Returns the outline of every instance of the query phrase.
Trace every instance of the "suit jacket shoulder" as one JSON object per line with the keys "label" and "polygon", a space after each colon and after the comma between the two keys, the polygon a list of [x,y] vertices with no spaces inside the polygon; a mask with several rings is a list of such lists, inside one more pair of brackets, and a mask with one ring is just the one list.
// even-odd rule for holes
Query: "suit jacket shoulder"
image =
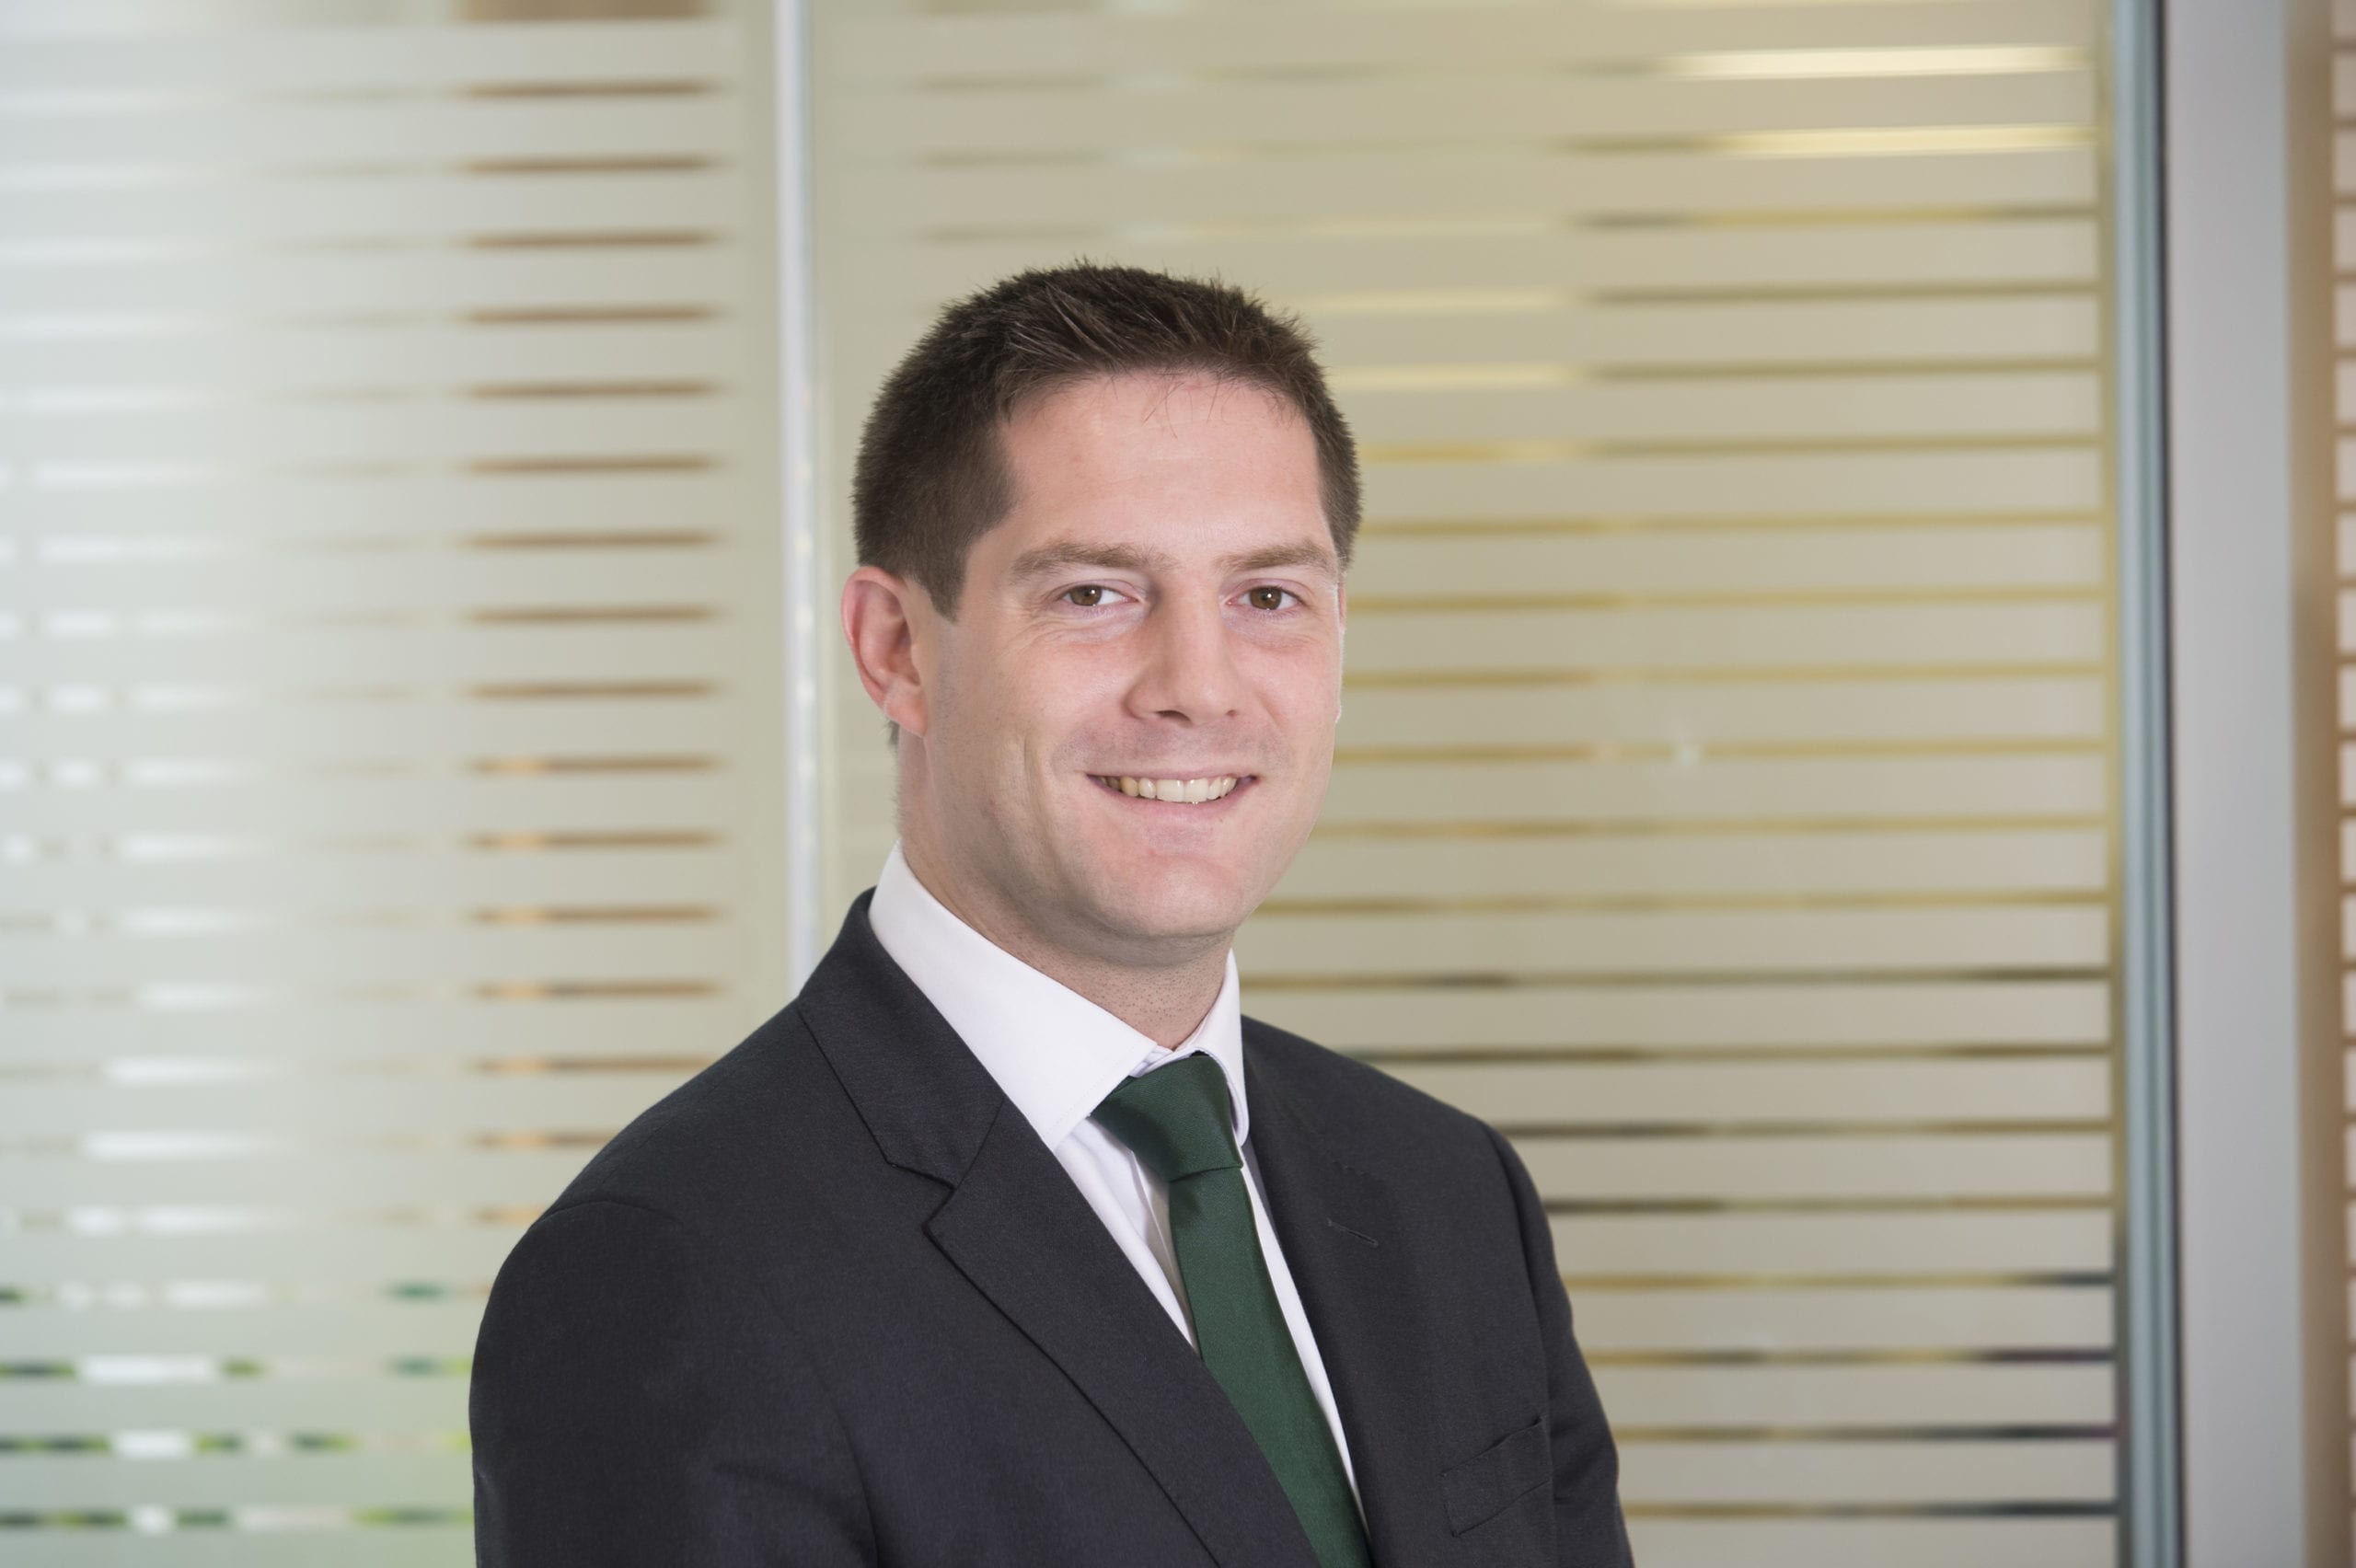
{"label": "suit jacket shoulder", "polygon": [[780,1180],[805,1190],[796,1172],[841,1155],[859,1124],[791,1003],[733,1047],[641,1112],[594,1156],[551,1205],[551,1212],[595,1199],[629,1202],[662,1210],[699,1231],[721,1236],[761,1217],[756,1214]]}
{"label": "suit jacket shoulder", "polygon": [[1474,1163],[1493,1162],[1487,1124],[1367,1063],[1247,1014],[1243,1020],[1247,1061],[1255,1061],[1299,1113],[1328,1136],[1401,1140],[1384,1150],[1385,1158],[1413,1158],[1424,1152],[1474,1158]]}
{"label": "suit jacket shoulder", "polygon": [[1455,1239],[1472,1249],[1520,1253],[1526,1239],[1515,1179],[1520,1166],[1501,1136],[1485,1123],[1364,1062],[1248,1016],[1245,1022],[1247,1073],[1254,1082],[1253,1142],[1259,1144],[1263,1099],[1271,1118],[1270,1137],[1279,1137],[1288,1119],[1307,1131],[1307,1141],[1334,1161],[1380,1181],[1392,1205],[1456,1232]]}

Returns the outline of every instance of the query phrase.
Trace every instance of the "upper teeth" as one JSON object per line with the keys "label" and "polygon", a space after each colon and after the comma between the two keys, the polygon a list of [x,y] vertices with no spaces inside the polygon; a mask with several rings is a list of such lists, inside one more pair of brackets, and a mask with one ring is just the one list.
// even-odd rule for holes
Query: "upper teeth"
{"label": "upper teeth", "polygon": [[1231,790],[1239,781],[1239,776],[1185,779],[1154,779],[1122,777],[1103,777],[1103,781],[1117,788],[1126,795],[1164,801],[1197,803],[1218,799]]}

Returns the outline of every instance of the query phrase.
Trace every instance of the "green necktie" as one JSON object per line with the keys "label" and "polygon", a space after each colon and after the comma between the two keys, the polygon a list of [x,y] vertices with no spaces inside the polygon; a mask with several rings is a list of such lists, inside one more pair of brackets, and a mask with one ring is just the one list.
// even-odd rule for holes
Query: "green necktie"
{"label": "green necktie", "polygon": [[1171,1228],[1200,1353],[1272,1466],[1315,1551],[1322,1568],[1369,1568],[1369,1551],[1334,1435],[1313,1394],[1277,1300],[1261,1251],[1232,1124],[1226,1078],[1217,1060],[1198,1053],[1126,1080],[1096,1107],[1094,1118],[1167,1183]]}

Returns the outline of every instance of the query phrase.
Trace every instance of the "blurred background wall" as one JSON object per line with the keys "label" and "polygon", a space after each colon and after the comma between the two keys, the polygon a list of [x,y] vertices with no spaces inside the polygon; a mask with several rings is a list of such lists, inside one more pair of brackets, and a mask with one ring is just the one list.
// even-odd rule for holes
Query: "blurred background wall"
{"label": "blurred background wall", "polygon": [[[1823,0],[1805,4],[895,5],[841,0],[0,0],[0,1558],[45,1562],[438,1564],[470,1561],[464,1393],[476,1314],[506,1246],[603,1137],[785,1000],[892,841],[882,725],[835,651],[849,452],[872,389],[942,301],[1021,266],[1087,256],[1223,275],[1307,317],[1361,442],[1369,480],[1335,780],[1311,844],[1238,943],[1249,1011],[1366,1057],[1506,1129],[1546,1194],[1581,1336],[1620,1438],[1631,1530],[1648,1566],[2176,1562],[2178,1435],[2159,398],[2155,16],[2078,0]],[[2347,1163],[2309,1159],[2309,1207],[2342,1242],[2289,1304],[2317,1551],[2347,1560]],[[2327,43],[2309,47],[2315,144],[2330,136]],[[2316,692],[2356,640],[2298,645]],[[2337,719],[2316,710],[2310,775],[2332,766]],[[2305,840],[2329,846],[2341,795],[2322,790]],[[2322,226],[2306,320],[2329,321]],[[2304,548],[2334,528],[2321,466]]]}

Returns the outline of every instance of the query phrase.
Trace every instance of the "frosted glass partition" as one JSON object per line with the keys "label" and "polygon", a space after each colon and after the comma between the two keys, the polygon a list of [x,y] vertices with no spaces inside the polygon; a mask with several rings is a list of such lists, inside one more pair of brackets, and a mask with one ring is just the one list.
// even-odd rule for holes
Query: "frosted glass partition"
{"label": "frosted glass partition", "polygon": [[[1370,513],[1353,579],[1346,716],[1324,821],[1240,946],[1250,1011],[1357,1053],[1507,1128],[1547,1193],[1580,1332],[1619,1432],[1637,1559],[1653,1568],[2110,1563],[2119,1556],[2121,1236],[2115,517],[2110,499],[2104,11],[2090,4],[1455,6],[903,7],[817,4],[814,144],[837,497],[872,388],[942,300],[1017,268],[1084,255],[1225,275],[1307,314],[1364,447]],[[838,667],[830,907],[870,882],[890,837],[888,760],[868,703]]]}
{"label": "frosted glass partition", "polygon": [[780,724],[765,23],[756,17],[474,26],[468,17],[700,9],[684,6],[188,4],[0,6],[0,1559],[14,1563],[470,1563],[466,1376],[480,1300],[513,1237],[609,1132],[784,997],[776,856]]}

